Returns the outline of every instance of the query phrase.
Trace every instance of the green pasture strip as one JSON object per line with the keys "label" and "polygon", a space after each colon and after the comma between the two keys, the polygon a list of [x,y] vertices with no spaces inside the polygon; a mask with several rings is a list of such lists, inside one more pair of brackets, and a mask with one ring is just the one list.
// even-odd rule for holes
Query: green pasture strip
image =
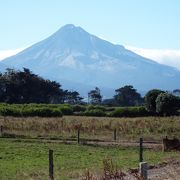
{"label": "green pasture strip", "polygon": [[[138,166],[138,149],[136,148],[95,147],[79,145],[71,145],[55,143],[47,143],[39,141],[33,140],[29,141],[18,139],[17,140],[11,139],[0,138],[0,175],[2,180],[37,179],[44,180],[48,179],[48,150],[53,148],[54,152],[54,158],[55,178],[60,180],[73,179],[77,179],[88,169],[93,172],[102,171],[103,169],[103,160],[107,158],[111,158],[117,167],[123,169],[133,168]],[[147,162],[151,164],[155,164],[160,162],[167,158],[175,157],[180,159],[180,153],[172,152],[164,153],[160,151],[155,151],[145,150],[144,158]]]}

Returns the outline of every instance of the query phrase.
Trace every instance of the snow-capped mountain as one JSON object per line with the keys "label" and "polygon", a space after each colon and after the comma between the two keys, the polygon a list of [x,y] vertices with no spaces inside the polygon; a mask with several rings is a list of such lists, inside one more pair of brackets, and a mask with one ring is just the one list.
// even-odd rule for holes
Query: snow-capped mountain
{"label": "snow-capped mountain", "polygon": [[147,90],[155,88],[158,88],[166,90],[171,90],[179,87],[180,81],[180,71],[177,70],[171,67],[159,64],[151,60],[138,55],[133,52],[126,49],[122,46],[113,44],[88,33],[80,27],[79,27],[70,24],[65,26],[46,39],[33,45],[14,56],[7,58],[2,61],[6,66],[10,66],[20,70],[23,67],[29,68],[32,71],[46,78],[52,79],[60,82],[65,88],[78,90],[81,92],[88,87],[93,87],[97,86],[101,88],[103,87],[107,89],[115,89],[123,86],[124,85],[132,85],[139,90]]}

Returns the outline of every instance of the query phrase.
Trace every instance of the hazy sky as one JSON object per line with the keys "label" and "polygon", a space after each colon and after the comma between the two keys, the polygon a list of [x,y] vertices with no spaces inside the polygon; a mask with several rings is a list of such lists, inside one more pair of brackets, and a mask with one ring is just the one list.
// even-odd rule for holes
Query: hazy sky
{"label": "hazy sky", "polygon": [[180,50],[180,0],[0,0],[0,53],[6,50],[12,50],[22,48],[35,43],[47,37],[56,31],[62,26],[66,24],[73,24],[77,26],[80,26],[89,32],[112,42],[139,48],[149,49]]}

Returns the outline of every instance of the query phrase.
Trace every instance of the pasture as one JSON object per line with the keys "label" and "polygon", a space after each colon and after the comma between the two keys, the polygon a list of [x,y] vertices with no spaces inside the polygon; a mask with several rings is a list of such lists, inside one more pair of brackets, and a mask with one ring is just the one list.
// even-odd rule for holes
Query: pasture
{"label": "pasture", "polygon": [[[107,158],[111,158],[116,166],[121,169],[133,168],[138,166],[138,148],[128,148],[106,147],[95,147],[80,145],[70,145],[58,143],[45,143],[40,140],[32,140],[12,139],[0,138],[0,172],[2,180],[24,180],[28,179],[39,180],[44,180],[48,179],[48,150],[53,148],[54,152],[54,158],[55,178],[60,180],[77,179],[82,179],[83,174],[85,173],[87,169],[95,173],[101,173],[103,170],[103,160]],[[151,164],[156,164],[166,159],[173,158],[180,158],[180,154],[173,152],[168,152],[164,153],[160,151],[145,150],[144,157],[147,162]]]}
{"label": "pasture", "polygon": [[[65,180],[72,179],[82,179],[83,174],[88,170],[96,174],[101,174],[103,171],[103,159],[112,159],[115,165],[119,169],[125,169],[138,167],[139,157],[139,149],[135,146],[125,147],[120,145],[118,146],[109,146],[108,142],[115,142],[113,139],[113,133],[115,128],[117,131],[117,138],[116,143],[123,141],[138,141],[142,135],[146,141],[149,141],[161,143],[162,138],[166,136],[171,137],[180,137],[180,117],[176,116],[168,117],[150,117],[128,118],[93,117],[77,116],[49,117],[6,117],[0,116],[0,125],[2,129],[0,141],[0,175],[2,180],[22,180],[30,179],[35,180],[44,180],[48,179],[48,153],[49,149],[54,150],[54,167],[55,179]],[[162,152],[161,149],[151,149],[145,148],[144,155],[144,160],[151,164],[156,164],[172,158],[180,159],[180,155],[179,152]],[[96,144],[87,145],[85,142],[89,140],[96,142],[107,142],[103,147]],[[83,143],[77,144],[77,130],[80,129],[80,138]]]}

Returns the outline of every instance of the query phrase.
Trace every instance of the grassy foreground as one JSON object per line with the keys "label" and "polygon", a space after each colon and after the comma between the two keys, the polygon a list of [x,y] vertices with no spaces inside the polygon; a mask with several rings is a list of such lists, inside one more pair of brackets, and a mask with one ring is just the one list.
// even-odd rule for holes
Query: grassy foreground
{"label": "grassy foreground", "polygon": [[[105,147],[94,147],[78,145],[69,145],[53,143],[45,143],[35,140],[27,141],[29,140],[15,139],[10,139],[0,138],[0,180],[24,180],[29,179],[44,180],[48,179],[48,150],[53,148],[54,152],[54,158],[55,178],[63,180],[73,179],[77,179],[81,177],[85,173],[86,169],[88,169],[93,172],[101,172],[103,167],[103,163],[102,163],[105,158],[112,158],[112,159],[118,168],[125,169],[139,166],[138,165],[138,149],[132,148],[125,149],[121,148]],[[180,158],[180,154],[174,152],[164,153],[160,151],[155,151],[145,150],[144,158],[147,162],[151,164],[155,164],[160,162],[167,158],[173,157]]]}

